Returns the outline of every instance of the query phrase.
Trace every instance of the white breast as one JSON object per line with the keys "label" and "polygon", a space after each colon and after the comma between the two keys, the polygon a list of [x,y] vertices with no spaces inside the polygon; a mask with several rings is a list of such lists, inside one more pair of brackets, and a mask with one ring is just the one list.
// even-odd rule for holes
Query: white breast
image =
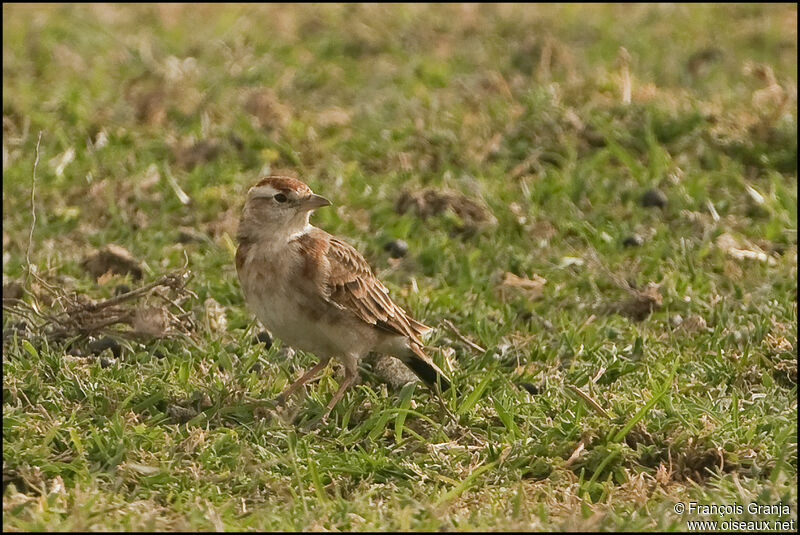
{"label": "white breast", "polygon": [[302,268],[302,258],[294,247],[284,247],[282,251],[274,251],[260,244],[253,246],[239,274],[243,292],[248,306],[268,330],[285,344],[295,348],[313,353],[319,357],[341,357],[346,355],[361,358],[379,343],[379,336],[373,328],[332,304],[326,304],[322,297],[310,292],[309,288],[298,288],[299,273]]}

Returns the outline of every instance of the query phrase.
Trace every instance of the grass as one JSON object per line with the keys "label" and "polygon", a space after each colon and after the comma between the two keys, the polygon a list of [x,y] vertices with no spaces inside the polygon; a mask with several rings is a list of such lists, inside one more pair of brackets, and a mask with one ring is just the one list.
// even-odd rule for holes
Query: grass
{"label": "grass", "polygon": [[[120,358],[89,359],[66,346],[9,330],[20,318],[4,311],[3,392],[4,530],[686,530],[688,520],[797,520],[797,11],[795,5],[566,5],[28,6],[3,4],[3,275],[41,297],[43,288],[25,274],[33,164],[40,130],[31,260],[42,278],[93,298],[108,298],[118,283],[143,284],[120,276],[95,282],[80,265],[85,255],[110,242],[127,247],[144,265],[144,283],[189,263],[192,312],[201,324],[209,296],[225,307],[226,327],[199,330],[196,346],[179,340],[124,341]],[[262,172],[290,167],[336,205],[315,215],[315,224],[344,237],[363,252],[396,299],[419,319],[438,328],[430,341],[436,361],[452,369],[453,384],[444,401],[459,420],[452,423],[423,387],[389,388],[365,365],[362,383],[345,396],[327,425],[311,432],[260,412],[259,401],[273,398],[314,356],[251,343],[258,329],[244,306],[233,266],[233,238],[243,194]],[[497,222],[477,225],[450,210],[428,216],[395,210],[398,197],[427,188],[452,190],[483,204]],[[301,421],[321,413],[341,377],[333,367],[310,387],[308,399],[293,408]],[[676,515],[673,504],[744,504],[742,515]],[[497,292],[505,273],[546,280],[540,292]],[[409,256],[396,263],[382,247],[393,238],[409,242]],[[178,243],[178,226],[195,227],[210,238],[207,242]],[[791,505],[789,515],[748,512],[750,503]],[[663,208],[642,207],[641,196],[652,187],[666,195]],[[486,352],[477,351],[440,323],[446,318]],[[640,246],[622,245],[634,232],[643,238]],[[658,298],[636,292],[658,283]]]}

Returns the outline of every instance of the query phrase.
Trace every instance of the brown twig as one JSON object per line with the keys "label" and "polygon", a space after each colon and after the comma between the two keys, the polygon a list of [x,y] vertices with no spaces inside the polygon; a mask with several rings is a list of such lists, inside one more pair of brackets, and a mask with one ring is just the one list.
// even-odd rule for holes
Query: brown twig
{"label": "brown twig", "polygon": [[470,340],[458,330],[456,326],[448,319],[445,319],[441,322],[446,326],[463,342],[469,346],[477,351],[482,353],[486,351],[485,349]]}
{"label": "brown twig", "polygon": [[594,400],[587,394],[575,386],[573,385],[567,385],[568,389],[577,395],[584,401],[594,410],[599,414],[605,417],[610,420],[612,419],[608,412],[604,409]]}
{"label": "brown twig", "polygon": [[563,466],[564,469],[568,468],[580,455],[580,453],[585,449],[585,444],[583,440],[581,440],[577,447],[571,455],[566,461]]}
{"label": "brown twig", "polygon": [[42,135],[42,131],[40,129],[38,136],[35,152],[35,159],[33,167],[31,192],[30,199],[30,207],[32,219],[29,235],[29,240],[26,252],[26,273],[24,286],[26,286],[31,272],[30,252],[32,247],[33,235],[36,221],[35,200],[36,178],[36,172],[39,161],[39,148]]}
{"label": "brown twig", "polygon": [[[43,313],[32,305],[21,300],[6,301],[3,307],[4,311],[26,318],[40,330],[53,323],[53,327],[48,335],[56,338],[72,335],[84,336],[106,332],[112,332],[117,335],[135,337],[137,333],[130,331],[109,330],[108,328],[119,323],[130,324],[136,311],[133,307],[123,305],[130,301],[155,294],[180,310],[182,317],[190,314],[177,304],[175,300],[157,291],[165,286],[180,295],[187,294],[195,295],[184,287],[189,276],[181,270],[163,276],[159,279],[142,287],[111,298],[97,302],[86,302],[86,297],[81,295],[67,295],[62,293],[62,310],[54,314]],[[167,310],[170,319],[180,327],[175,334],[191,337],[192,328],[197,327],[189,317],[190,328],[186,328],[176,315]]]}
{"label": "brown twig", "polygon": [[153,289],[160,286],[167,286],[175,290],[179,290],[184,284],[182,272],[174,272],[163,276],[159,279],[142,287],[99,302],[94,302],[82,304],[75,312],[86,311],[91,312],[95,312],[108,307],[114,306],[149,293]]}

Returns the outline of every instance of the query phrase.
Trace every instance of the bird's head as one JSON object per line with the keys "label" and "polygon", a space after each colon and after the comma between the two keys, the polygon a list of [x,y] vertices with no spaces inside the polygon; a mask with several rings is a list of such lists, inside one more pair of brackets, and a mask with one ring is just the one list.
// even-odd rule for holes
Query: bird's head
{"label": "bird's head", "polygon": [[243,237],[277,239],[302,231],[308,224],[310,213],[318,208],[331,205],[330,201],[319,195],[314,194],[306,184],[294,178],[285,176],[269,176],[262,179],[249,189],[240,221],[238,237],[242,240]]}

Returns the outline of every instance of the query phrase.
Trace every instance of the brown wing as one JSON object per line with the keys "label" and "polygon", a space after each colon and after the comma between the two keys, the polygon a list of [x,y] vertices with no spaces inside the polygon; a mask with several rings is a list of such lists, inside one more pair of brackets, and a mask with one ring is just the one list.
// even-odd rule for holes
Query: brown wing
{"label": "brown wing", "polygon": [[408,354],[396,355],[429,385],[434,384],[439,376],[442,389],[448,389],[449,382],[441,371],[422,350],[423,343],[420,337],[431,328],[413,319],[390,299],[387,288],[375,277],[365,259],[350,245],[319,229],[315,229],[297,238],[305,255],[304,277],[315,281],[316,289],[321,290],[327,301],[339,307],[350,311],[365,322],[390,333],[408,337],[411,341]]}
{"label": "brown wing", "polygon": [[328,246],[324,252],[328,264],[327,279],[324,284],[329,300],[343,308],[349,310],[365,322],[392,333],[408,337],[422,346],[420,336],[431,328],[413,319],[400,307],[395,304],[388,295],[388,289],[376,278],[365,259],[350,245],[328,234]]}

